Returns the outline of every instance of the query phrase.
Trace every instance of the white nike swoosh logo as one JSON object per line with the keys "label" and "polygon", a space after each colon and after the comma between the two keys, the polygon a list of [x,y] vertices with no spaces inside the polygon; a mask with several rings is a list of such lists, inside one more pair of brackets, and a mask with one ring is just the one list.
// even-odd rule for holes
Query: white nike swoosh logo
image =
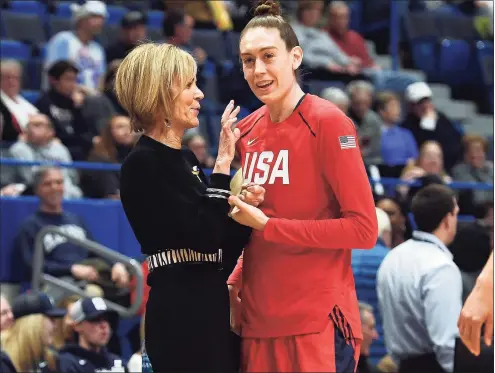
{"label": "white nike swoosh logo", "polygon": [[247,145],[249,146],[253,144],[257,139],[258,138],[253,138],[255,139],[248,140]]}

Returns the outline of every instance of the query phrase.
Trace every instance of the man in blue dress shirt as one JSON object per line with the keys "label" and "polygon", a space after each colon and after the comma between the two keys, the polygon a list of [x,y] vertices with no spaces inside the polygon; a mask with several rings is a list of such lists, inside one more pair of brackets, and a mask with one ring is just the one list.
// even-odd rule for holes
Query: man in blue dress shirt
{"label": "man in blue dress shirt", "polygon": [[379,303],[382,315],[386,347],[392,358],[399,366],[399,372],[452,372],[454,368],[454,358],[456,338],[459,334],[457,324],[462,306],[462,280],[460,271],[453,261],[453,257],[447,246],[452,242],[456,233],[458,208],[454,193],[448,188],[442,185],[430,185],[420,190],[413,199],[411,208],[417,227],[411,239],[396,247],[384,259],[377,274],[377,290]]}

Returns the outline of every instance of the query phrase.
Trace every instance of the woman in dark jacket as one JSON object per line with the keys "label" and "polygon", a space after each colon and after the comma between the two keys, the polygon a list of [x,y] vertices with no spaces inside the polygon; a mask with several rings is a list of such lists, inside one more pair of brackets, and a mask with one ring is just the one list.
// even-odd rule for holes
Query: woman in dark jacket
{"label": "woman in dark jacket", "polygon": [[[103,130],[100,137],[97,141],[90,153],[88,161],[93,162],[118,164],[116,163],[122,163],[131,150],[137,138],[136,134],[132,133],[130,120],[127,116],[117,115],[112,117]],[[119,171],[84,170],[81,175],[80,185],[85,196],[89,198],[111,198],[116,199],[120,198],[120,190]]]}

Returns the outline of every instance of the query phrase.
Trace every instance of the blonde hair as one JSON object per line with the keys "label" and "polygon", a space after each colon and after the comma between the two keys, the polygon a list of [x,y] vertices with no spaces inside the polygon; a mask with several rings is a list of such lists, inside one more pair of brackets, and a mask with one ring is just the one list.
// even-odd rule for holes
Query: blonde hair
{"label": "blonde hair", "polygon": [[22,317],[16,320],[12,327],[2,332],[0,337],[2,348],[11,359],[17,371],[22,372],[32,371],[42,361],[46,355],[46,347],[43,340],[44,328],[44,320],[45,316],[41,314],[34,314]]}
{"label": "blonde hair", "polygon": [[[56,319],[55,322],[53,341],[52,345],[57,350],[61,348],[68,342],[73,342],[74,331],[73,330],[72,325],[68,325],[66,322],[66,318],[70,318],[68,312],[65,317]],[[68,310],[69,306],[79,300],[81,296],[75,295],[71,295],[62,299],[57,305],[57,307]]]}
{"label": "blonde hair", "polygon": [[478,143],[482,145],[484,151],[486,152],[488,147],[488,143],[487,139],[480,135],[476,134],[468,134],[463,137],[462,141],[464,150],[464,153],[468,151],[470,146],[474,144]]}
{"label": "blonde hair", "polygon": [[165,120],[171,117],[173,104],[179,93],[196,77],[197,67],[195,60],[190,54],[175,46],[165,43],[161,44],[151,43],[146,43],[135,48],[127,55],[118,67],[115,79],[115,88],[118,99],[130,116],[132,129],[137,132],[147,131],[152,127],[158,113],[162,112]]}

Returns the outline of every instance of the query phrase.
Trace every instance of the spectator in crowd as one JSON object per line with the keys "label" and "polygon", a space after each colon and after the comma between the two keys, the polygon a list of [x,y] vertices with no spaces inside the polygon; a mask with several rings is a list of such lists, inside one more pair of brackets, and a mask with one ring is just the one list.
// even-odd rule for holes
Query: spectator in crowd
{"label": "spectator in crowd", "polygon": [[[164,0],[165,4],[167,17],[170,12],[180,11],[184,11],[189,14],[198,28],[203,29],[215,29],[217,28],[212,9],[211,5],[212,1],[196,0]],[[214,0],[222,3],[225,1],[219,0]]]}
{"label": "spectator in crowd", "polygon": [[433,92],[429,86],[423,82],[417,82],[408,86],[406,90],[405,97],[409,107],[407,115],[401,126],[411,131],[419,147],[429,140],[434,140],[439,143],[443,151],[445,168],[449,171],[459,160],[462,148],[461,141],[461,135],[452,121],[441,112],[436,109],[432,101]]}
{"label": "spectator in crowd", "polygon": [[453,240],[456,233],[458,208],[454,193],[448,188],[442,185],[430,185],[420,190],[413,199],[411,209],[416,221],[417,230],[413,232],[413,238],[407,241],[390,251],[381,264],[377,276],[377,290],[380,308],[383,315],[385,342],[388,350],[394,361],[399,361],[399,371],[407,372],[426,371],[439,372],[443,371],[452,372],[454,367],[454,358],[455,340],[458,335],[457,323],[462,305],[462,278],[459,270],[453,261],[453,256],[447,247]]}
{"label": "spectator in crowd", "polygon": [[55,320],[55,331],[52,345],[56,350],[60,350],[65,344],[70,343],[74,343],[75,341],[74,337],[73,322],[70,315],[70,311],[73,306],[80,298],[78,295],[71,295],[66,297],[59,301],[58,306],[59,308],[63,309],[67,312],[64,317],[59,319]]}
{"label": "spectator in crowd", "polygon": [[481,218],[474,221],[459,223],[456,237],[449,248],[453,254],[454,260],[461,272],[463,283],[463,299],[464,301],[474,288],[476,281],[490,255],[493,250],[493,238],[494,218],[493,201],[488,201],[483,204],[484,213]]}
{"label": "spectator in crowd", "polygon": [[356,80],[349,83],[347,87],[347,93],[350,99],[350,106],[348,115],[353,121],[357,128],[360,147],[364,160],[366,164],[382,164],[381,147],[381,131],[383,124],[380,118],[372,109],[374,90],[373,85],[366,81],[360,80]]}
{"label": "spectator in crowd", "polygon": [[145,40],[147,36],[147,18],[145,14],[140,11],[133,10],[127,13],[121,20],[121,26],[120,39],[105,49],[107,63],[109,64],[115,60],[121,60],[141,41]]}
{"label": "spectator in crowd", "polygon": [[120,115],[128,116],[127,112],[121,105],[117,98],[115,93],[115,89],[114,85],[115,75],[120,64],[123,60],[113,60],[109,65],[106,73],[103,80],[101,89],[102,93],[110,103],[112,107],[114,113]]}
{"label": "spectator in crowd", "polygon": [[341,110],[347,115],[348,113],[350,102],[348,95],[344,91],[339,88],[335,87],[329,87],[324,89],[321,93],[321,97],[333,103]]}
{"label": "spectator in crowd", "polygon": [[361,68],[368,69],[380,69],[380,66],[378,66],[369,54],[365,40],[358,32],[349,29],[350,19],[350,10],[345,1],[332,1],[328,8],[327,31],[329,35],[336,44],[345,55],[352,59],[353,63]]}
{"label": "spectator in crowd", "polygon": [[106,304],[104,299],[97,297],[78,300],[71,309],[70,316],[73,321],[73,326],[74,330],[77,334],[77,343],[68,344],[59,351],[58,368],[60,372],[91,373],[105,369],[111,370],[113,368],[126,367],[122,358],[108,351],[107,348],[112,332],[109,321],[111,317],[115,317],[115,312],[110,310]]}
{"label": "spectator in crowd", "polygon": [[201,168],[213,168],[215,160],[208,152],[208,145],[205,138],[201,135],[197,133],[192,133],[188,136],[187,132],[184,136],[182,143],[193,152],[200,163]]}
{"label": "spectator in crowd", "polygon": [[373,306],[363,302],[359,302],[358,306],[359,306],[360,315],[362,327],[362,331],[363,337],[360,348],[360,354],[358,363],[356,373],[371,373],[376,371],[369,360],[371,346],[375,340],[379,337],[377,332]]}
{"label": "spectator in crowd", "polygon": [[[376,308],[378,307],[378,299],[376,293],[376,274],[379,267],[383,260],[390,250],[392,242],[392,227],[387,213],[376,207],[376,212],[378,224],[378,237],[376,245],[370,250],[352,250],[352,267],[354,275],[357,296],[358,300],[365,302]],[[377,348],[372,350],[370,356],[370,348],[372,340],[367,340],[368,344],[365,343],[366,337],[371,337],[364,335],[365,329],[363,327],[363,342],[361,346],[361,355],[365,352],[366,359],[372,355],[373,358],[381,358],[384,348],[384,343],[381,339]],[[382,322],[380,314],[377,308],[376,316],[377,325],[381,326]],[[376,320],[373,316],[373,328]],[[377,336],[372,339],[379,339]]]}
{"label": "spectator in crowd", "polygon": [[94,120],[86,115],[88,109],[96,112],[97,108],[91,108],[93,105],[88,99],[85,93],[77,83],[77,75],[79,70],[75,64],[67,60],[59,60],[52,65],[48,71],[50,89],[41,96],[36,103],[37,108],[51,119],[54,125],[56,135],[69,149],[75,160],[82,160],[91,147],[94,137],[97,133],[97,128]]}
{"label": "spectator in crowd", "polygon": [[[421,146],[417,161],[410,161],[403,170],[402,174],[400,178],[404,181],[410,181],[421,180],[429,176],[436,176],[439,180],[439,182],[448,184],[448,183],[452,182],[452,178],[445,172],[443,160],[444,159],[442,149],[439,143],[435,141],[427,141]],[[406,185],[400,185],[397,189],[401,197],[404,198],[409,194],[410,194],[417,189],[411,189]]]}
{"label": "spectator in crowd", "polygon": [[411,132],[399,126],[399,122],[401,117],[401,105],[399,97],[391,92],[383,92],[377,95],[376,102],[376,110],[382,121],[383,125],[381,133],[381,153],[384,164],[391,166],[400,165],[404,165],[418,157],[418,146]]}
{"label": "spectator in crowd", "polygon": [[382,70],[369,54],[367,46],[362,36],[349,28],[350,20],[350,9],[345,1],[332,1],[328,8],[328,20],[326,28],[330,37],[345,55],[346,57],[350,59],[356,68],[356,71],[372,80],[378,92],[393,83],[402,86],[416,82],[417,79],[401,71]]}
{"label": "spectator in crowd", "polygon": [[103,28],[107,14],[106,6],[103,1],[90,0],[82,5],[72,4],[71,8],[73,12],[72,17],[72,21],[74,25],[74,30],[66,31],[62,31],[53,36],[48,42],[46,46],[46,58],[44,62],[45,69],[48,70],[52,64],[60,60],[68,60],[73,62],[79,68],[78,77],[78,83],[91,89],[97,89],[100,80],[106,70],[106,66],[105,53],[103,47],[93,39],[100,34]]}
{"label": "spectator in crowd", "polygon": [[[22,141],[18,141],[11,146],[9,150],[10,156],[14,159],[21,161],[54,161],[66,163],[72,163],[72,158],[66,146],[61,143],[59,139],[55,138],[55,132],[51,121],[45,114],[35,114],[30,117],[25,133],[25,139]],[[63,171],[64,179],[64,198],[80,198],[83,194],[77,185],[78,181],[78,175],[76,170],[66,169]],[[34,174],[39,167],[36,166],[15,167],[14,179],[12,183],[21,183],[29,187],[32,187]]]}
{"label": "spectator in crowd", "polygon": [[[116,115],[107,124],[103,130],[100,137],[96,142],[89,156],[88,161],[92,162],[109,163],[115,164],[122,163],[131,150],[137,138],[135,133],[132,132],[131,127],[130,118],[126,116]],[[105,198],[120,199],[120,190],[119,171],[107,171],[85,170],[81,174],[81,187],[86,197],[93,198]]]}
{"label": "spectator in crowd", "polygon": [[191,40],[193,31],[195,26],[195,22],[194,18],[183,10],[179,9],[174,9],[166,13],[168,14],[163,24],[163,31],[166,38],[166,42],[181,48],[192,54],[198,65],[198,79],[201,75],[202,69],[208,57],[205,51],[200,47],[193,45]]}
{"label": "spectator in crowd", "polygon": [[17,297],[13,304],[13,311],[15,319],[14,325],[7,330],[3,331],[0,336],[2,348],[18,372],[33,372],[40,371],[45,366],[52,371],[56,371],[56,366],[54,357],[49,348],[53,340],[54,326],[54,320],[65,315],[65,310],[57,309],[47,295],[43,293],[24,293]]}
{"label": "spectator in crowd", "polygon": [[12,311],[10,304],[7,299],[3,294],[0,294],[0,332],[5,330],[9,328],[13,325],[14,319]]}
{"label": "spectator in crowd", "polygon": [[5,141],[16,141],[26,128],[29,120],[29,115],[37,113],[39,110],[20,95],[22,78],[22,66],[18,61],[12,60],[2,60],[0,64],[0,113],[2,117],[2,134],[1,139]]}
{"label": "spectator in crowd", "polygon": [[[452,176],[455,181],[467,182],[484,183],[492,184],[494,179],[494,167],[492,162],[486,160],[486,155],[488,143],[486,139],[479,135],[465,135],[463,141],[464,161],[455,166],[452,170]],[[469,192],[472,196],[472,204],[477,205],[481,204],[487,201],[493,201],[493,190],[474,190]]]}
{"label": "spectator in crowd", "polygon": [[[48,225],[55,226],[74,237],[80,239],[93,239],[82,219],[76,215],[63,210],[62,203],[64,191],[63,173],[59,169],[52,167],[43,167],[35,174],[33,182],[35,192],[41,201],[37,212],[26,219],[18,232],[15,243],[15,249],[22,257],[27,270],[31,273],[34,253],[36,236],[42,228]],[[87,282],[96,283],[104,288],[106,296],[110,297],[114,295],[115,287],[127,287],[129,276],[125,267],[122,263],[116,263],[112,265],[101,259],[95,258],[85,249],[68,241],[65,237],[55,234],[47,234],[43,239],[44,253],[44,263],[43,272],[78,286],[84,286]],[[46,292],[50,294],[57,302],[65,296],[65,291],[55,286],[47,285]]]}
{"label": "spectator in crowd", "polygon": [[310,1],[300,1],[297,9],[296,20],[291,25],[299,41],[300,45],[304,50],[304,65],[311,70],[311,75],[313,79],[340,80],[349,81],[357,78],[356,76],[359,72],[359,68],[354,61],[345,55],[328,35],[327,33],[317,27],[322,14],[324,2],[320,0],[312,0]]}
{"label": "spectator in crowd", "polygon": [[390,197],[386,197],[378,200],[376,204],[376,207],[386,212],[390,220],[392,232],[391,243],[389,247],[393,248],[401,244],[405,241],[406,225],[406,219],[402,211],[401,206],[399,202]]}

